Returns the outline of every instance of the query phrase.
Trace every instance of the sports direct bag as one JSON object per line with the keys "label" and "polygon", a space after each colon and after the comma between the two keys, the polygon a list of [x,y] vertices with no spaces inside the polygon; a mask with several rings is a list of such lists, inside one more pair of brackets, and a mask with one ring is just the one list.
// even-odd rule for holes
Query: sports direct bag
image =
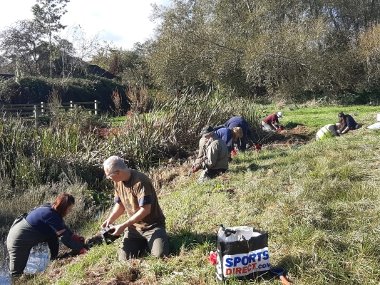
{"label": "sports direct bag", "polygon": [[268,234],[254,230],[252,227],[242,226],[226,228],[221,226],[217,235],[217,257],[216,272],[218,280],[222,280],[233,277],[240,279],[250,279],[254,277],[255,273],[263,271],[268,271],[270,267],[268,247]]}

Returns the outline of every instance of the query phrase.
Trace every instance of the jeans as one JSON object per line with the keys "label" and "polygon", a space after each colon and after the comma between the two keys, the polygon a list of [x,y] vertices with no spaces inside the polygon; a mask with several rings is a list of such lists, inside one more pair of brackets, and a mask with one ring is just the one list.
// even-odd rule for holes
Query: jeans
{"label": "jeans", "polygon": [[119,260],[125,260],[138,257],[144,254],[148,251],[155,257],[161,257],[169,255],[169,246],[168,237],[166,231],[164,227],[156,227],[152,229],[144,231],[139,231],[132,227],[125,231],[121,247],[118,252]]}

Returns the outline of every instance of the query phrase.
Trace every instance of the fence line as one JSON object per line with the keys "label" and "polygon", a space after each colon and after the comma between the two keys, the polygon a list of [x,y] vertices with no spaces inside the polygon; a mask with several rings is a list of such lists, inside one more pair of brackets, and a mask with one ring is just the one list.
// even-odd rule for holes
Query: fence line
{"label": "fence line", "polygon": [[[51,109],[51,106],[50,106],[44,102],[40,102],[40,104],[0,104],[0,110],[5,114],[11,115],[15,115],[27,117],[33,117],[37,123],[38,118],[44,116],[48,116]],[[80,106],[92,106],[92,108],[85,108],[91,111],[93,111],[96,116],[99,112],[99,106],[100,102],[97,100],[92,101],[84,102],[77,102],[71,101],[63,103],[57,108],[68,110],[74,110]]]}

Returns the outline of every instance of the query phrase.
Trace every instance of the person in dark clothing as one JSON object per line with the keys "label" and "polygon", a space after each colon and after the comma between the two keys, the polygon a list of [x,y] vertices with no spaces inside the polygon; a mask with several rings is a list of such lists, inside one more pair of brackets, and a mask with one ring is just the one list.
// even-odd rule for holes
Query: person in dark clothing
{"label": "person in dark clothing", "polygon": [[239,139],[237,141],[237,146],[239,150],[244,151],[246,150],[246,146],[248,142],[252,139],[252,135],[249,124],[248,123],[243,117],[239,116],[234,116],[224,123],[224,126],[230,129],[232,129],[236,127],[240,127],[242,130],[243,136]]}
{"label": "person in dark clothing", "polygon": [[84,238],[73,233],[65,224],[63,219],[72,209],[75,203],[75,199],[72,195],[65,193],[58,195],[53,204],[45,204],[32,210],[27,214],[23,214],[15,220],[11,228],[7,237],[7,247],[9,255],[9,268],[12,276],[17,276],[22,275],[27,263],[32,247],[43,242],[47,242],[50,252],[51,259],[57,258],[59,247],[59,236],[63,244],[79,253],[86,253]]}
{"label": "person in dark clothing", "polygon": [[229,153],[230,152],[233,150],[234,144],[235,143],[239,141],[243,136],[243,131],[241,127],[235,127],[232,129],[224,127],[217,129],[215,132],[217,136],[225,142],[228,148]]}
{"label": "person in dark clothing", "polygon": [[339,126],[338,133],[340,134],[344,134],[348,132],[350,130],[354,130],[360,128],[360,125],[358,124],[357,123],[352,116],[348,114],[343,114],[345,113],[341,112],[338,115],[340,128]]}

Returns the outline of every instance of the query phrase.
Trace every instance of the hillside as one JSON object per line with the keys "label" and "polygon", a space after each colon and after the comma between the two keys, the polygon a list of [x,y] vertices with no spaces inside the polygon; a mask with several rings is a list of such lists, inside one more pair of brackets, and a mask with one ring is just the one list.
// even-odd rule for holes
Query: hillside
{"label": "hillside", "polygon": [[[260,152],[250,151],[238,154],[231,163],[230,171],[221,177],[203,184],[197,184],[197,175],[188,176],[189,162],[166,165],[154,171],[154,179],[162,182],[159,190],[160,202],[167,219],[167,229],[170,236],[171,256],[161,261],[148,257],[119,264],[116,255],[117,243],[95,247],[85,255],[54,261],[45,273],[23,282],[35,284],[216,284],[215,269],[207,260],[209,252],[216,249],[215,239],[219,224],[227,226],[247,225],[269,233],[269,251],[272,265],[285,267],[289,277],[296,284],[378,284],[380,253],[379,246],[380,214],[379,165],[380,151],[378,145],[379,132],[362,128],[339,137],[316,143],[313,136],[320,125],[336,120],[336,113],[342,109],[337,107],[286,110],[283,124],[289,129],[277,140],[268,142]],[[345,110],[366,125],[373,123],[377,112],[375,107],[350,107]],[[278,279],[260,280],[254,284],[279,284]],[[100,222],[88,226],[87,235],[91,234]],[[243,284],[236,280],[228,284]]]}

